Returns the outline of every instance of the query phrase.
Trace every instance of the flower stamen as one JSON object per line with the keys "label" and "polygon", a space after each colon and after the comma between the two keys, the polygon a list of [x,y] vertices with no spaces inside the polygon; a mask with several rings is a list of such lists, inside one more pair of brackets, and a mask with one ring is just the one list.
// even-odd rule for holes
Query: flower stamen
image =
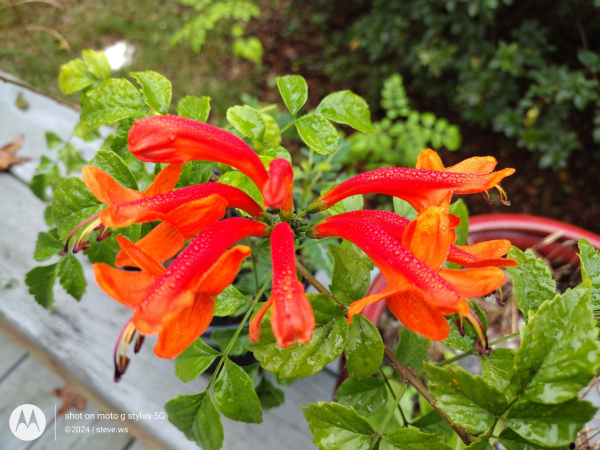
{"label": "flower stamen", "polygon": [[474,328],[478,336],[477,340],[476,345],[477,350],[480,355],[489,355],[492,351],[492,349],[488,347],[488,339],[483,325],[479,318],[474,313],[470,308],[468,313],[465,318]]}
{"label": "flower stamen", "polygon": [[[115,346],[114,355],[114,364],[115,370],[114,381],[119,382],[122,376],[126,371],[130,361],[130,357],[127,357],[127,352],[129,345],[133,340],[137,331],[132,320],[129,320],[122,330]],[[138,353],[143,343],[145,336],[140,333],[138,336],[134,349],[134,353]]]}
{"label": "flower stamen", "polygon": [[[82,242],[82,238],[84,238],[96,227],[101,224],[100,219],[98,219],[99,214],[95,214],[82,222],[74,228],[68,237],[64,248],[60,255],[65,256],[68,254],[70,241],[77,232],[84,226],[92,222],[93,226],[91,230],[86,233],[85,229],[82,235],[78,238],[72,252],[76,253],[81,250],[85,250],[85,248],[90,242]],[[90,227],[88,226],[86,230]]]}

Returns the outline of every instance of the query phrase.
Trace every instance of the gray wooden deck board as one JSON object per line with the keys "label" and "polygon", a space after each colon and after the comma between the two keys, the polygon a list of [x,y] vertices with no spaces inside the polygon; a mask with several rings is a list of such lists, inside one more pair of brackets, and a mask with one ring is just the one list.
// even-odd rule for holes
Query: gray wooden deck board
{"label": "gray wooden deck board", "polygon": [[[133,358],[130,368],[121,383],[115,385],[112,380],[112,356],[113,346],[121,328],[130,315],[130,311],[107,297],[94,283],[90,267],[86,265],[86,277],[89,283],[85,297],[79,305],[59,288],[55,289],[56,299],[55,310],[51,312],[39,307],[28,293],[23,281],[25,273],[35,265],[33,254],[37,232],[46,228],[42,216],[44,204],[33,196],[25,184],[32,174],[35,162],[13,169],[13,174],[0,173],[0,206],[3,212],[2,232],[0,236],[0,329],[27,349],[33,355],[77,388],[103,412],[150,413],[164,411],[163,406],[166,401],[179,394],[201,392],[209,379],[204,377],[184,385],[174,375],[173,362],[156,358],[151,351],[154,341],[151,337],[140,353]],[[224,418],[226,449],[246,449],[251,448],[280,449],[283,442],[293,443],[293,449],[315,448],[299,405],[332,397],[333,378],[324,372],[285,388],[287,401],[282,407],[264,412],[264,422],[259,425],[236,423]],[[18,88],[0,83],[0,142],[8,142],[21,133],[26,135],[22,155],[38,157],[45,153],[44,132],[49,129],[65,137],[78,116],[74,112],[38,95],[25,93],[31,105],[28,111],[19,111],[13,104]],[[126,421],[131,433],[151,449],[193,449],[198,448],[166,420]]]}

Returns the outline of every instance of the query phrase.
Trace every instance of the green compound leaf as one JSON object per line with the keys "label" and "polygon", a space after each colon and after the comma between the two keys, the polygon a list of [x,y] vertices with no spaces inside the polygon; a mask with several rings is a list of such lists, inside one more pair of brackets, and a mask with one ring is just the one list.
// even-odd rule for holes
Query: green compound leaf
{"label": "green compound leaf", "polygon": [[497,348],[488,356],[480,356],[482,371],[482,377],[491,385],[497,388],[499,391],[504,392],[507,399],[512,399],[515,394],[510,382],[513,368],[516,351],[512,349],[502,348]]}
{"label": "green compound leaf", "polygon": [[65,289],[65,291],[78,301],[80,300],[85,292],[87,285],[82,265],[76,257],[70,254],[63,258],[62,258],[58,264],[58,270],[57,272],[61,286]]}
{"label": "green compound leaf", "polygon": [[375,131],[375,127],[371,123],[369,107],[364,99],[348,90],[344,90],[330,94],[322,100],[317,108],[316,112],[320,114],[326,118],[335,122],[348,125],[355,129],[364,133],[369,133]]}
{"label": "green compound leaf", "polygon": [[99,168],[106,172],[120,184],[126,188],[138,190],[138,186],[137,182],[133,174],[121,157],[114,152],[109,150],[99,150],[95,157],[90,162],[91,165]]}
{"label": "green compound leaf", "polygon": [[542,403],[556,404],[575,397],[580,390],[585,387],[594,376],[596,367],[600,362],[600,344],[597,340],[598,333],[590,303],[590,280],[575,288],[567,290],[564,294],[542,304],[526,326],[521,329],[521,345],[515,356],[513,373],[511,383],[517,395],[522,394],[523,398]]}
{"label": "green compound leaf", "polygon": [[462,426],[469,432],[473,434],[481,433],[488,430],[495,422],[496,416],[502,413],[507,406],[507,402],[503,394],[494,387],[486,383],[484,379],[478,376],[473,376],[460,367],[456,368],[447,365],[443,368],[439,368],[426,362],[424,366],[430,380],[429,388],[439,407],[446,412],[452,421]]}
{"label": "green compound leaf", "polygon": [[53,256],[60,253],[63,249],[64,245],[58,238],[58,233],[56,229],[53,229],[47,232],[42,232],[38,233],[38,238],[36,242],[36,247],[34,255],[34,260],[41,262],[49,259]]}
{"label": "green compound leaf", "polygon": [[263,198],[262,194],[256,185],[252,181],[249,177],[242,173],[237,171],[231,171],[227,172],[221,176],[218,182],[232,186],[237,188],[243,191],[259,204],[263,204]]}
{"label": "green compound leaf", "polygon": [[232,285],[230,285],[222,291],[215,299],[215,305],[214,316],[220,317],[232,315],[243,306],[248,305],[251,303],[237,288]]}
{"label": "green compound leaf", "polygon": [[413,206],[406,201],[397,197],[393,197],[393,203],[394,211],[401,216],[407,219],[412,221],[412,220],[416,219],[417,213]]}
{"label": "green compound leaf", "polygon": [[109,79],[111,76],[111,68],[108,59],[106,55],[103,51],[83,50],[82,54],[86,69],[98,79],[102,81]]}
{"label": "green compound leaf", "polygon": [[308,87],[304,78],[298,75],[288,75],[281,77],[277,77],[276,80],[279,91],[284,102],[293,117],[295,117],[297,113],[307,101],[308,95]]}
{"label": "green compound leaf", "polygon": [[584,425],[588,421],[592,419],[596,411],[597,407],[588,402],[576,399],[556,405],[548,405],[536,403],[526,400],[522,400],[514,404],[507,412],[505,418],[507,424],[518,434],[526,440],[541,446],[565,446],[576,440],[577,433]]}
{"label": "green compound leaf", "polygon": [[[211,339],[215,341],[223,351],[225,351],[236,332],[236,328],[226,328],[224,329],[216,329],[211,335]],[[243,328],[229,352],[230,355],[235,356],[240,356],[247,353],[246,345],[250,343],[250,341],[248,329]]]}
{"label": "green compound leaf", "polygon": [[302,117],[295,122],[297,130],[301,138],[306,144],[311,149],[317,153],[323,155],[328,155],[336,152],[338,143],[338,134],[335,128],[326,118],[319,114],[311,114]]}
{"label": "green compound leaf", "polygon": [[175,374],[185,383],[194,380],[207,369],[212,364],[219,354],[216,350],[206,344],[199,338],[175,358]]}
{"label": "green compound leaf", "polygon": [[600,252],[596,250],[590,245],[588,241],[584,239],[579,239],[579,245],[582,277],[583,281],[587,280],[588,278],[592,280],[591,295],[591,303],[593,309],[600,309]]}
{"label": "green compound leaf", "polygon": [[189,161],[184,164],[180,177],[177,184],[176,188],[180,188],[205,183],[209,181],[213,166],[212,162],[198,161]]}
{"label": "green compound leaf", "polygon": [[363,298],[370,285],[371,277],[371,270],[365,261],[362,255],[357,252],[354,248],[338,244],[329,244],[328,249],[334,261],[334,266],[332,280],[330,285],[330,289],[333,295],[344,305],[348,305],[354,301]]}
{"label": "green compound leaf", "polygon": [[460,225],[455,229],[456,235],[456,240],[454,245],[466,245],[469,227],[469,215],[468,210],[466,205],[462,199],[458,199],[457,201],[450,205],[449,212],[460,218]]}
{"label": "green compound leaf", "polygon": [[261,407],[259,399],[254,388],[253,383],[246,371],[228,359],[226,358],[225,363],[215,383],[213,392],[215,403],[219,411],[225,416],[233,420],[249,423],[261,423],[263,419]]}
{"label": "green compound leaf", "polygon": [[[450,332],[448,337],[443,342],[444,345],[455,350],[466,351],[472,350],[475,346],[476,342],[478,336],[473,326],[467,322],[465,324],[465,332],[464,336],[459,333],[455,320],[459,316],[455,314],[454,315],[446,317],[450,327]],[[485,330],[487,331],[488,325],[487,317],[475,301],[470,300],[468,301],[470,309],[471,309],[483,324]]]}
{"label": "green compound leaf", "polygon": [[187,438],[195,442],[200,447],[205,450],[219,450],[223,446],[224,434],[221,419],[219,414],[212,402],[210,396],[206,391],[202,393],[193,395],[183,395],[176,397],[165,404],[165,409],[167,413],[169,421],[177,428],[184,433]]}
{"label": "green compound leaf", "polygon": [[428,348],[430,341],[422,336],[418,335],[405,327],[402,327],[399,331],[399,342],[396,351],[396,356],[406,365],[415,369],[419,370],[423,368],[423,361],[428,361]]}
{"label": "green compound leaf", "polygon": [[250,139],[262,142],[266,127],[263,117],[259,112],[249,106],[245,105],[246,106],[236,106],[232,107],[227,110],[227,120],[238,132]]}
{"label": "green compound leaf", "polygon": [[353,407],[361,416],[368,416],[377,412],[385,405],[387,398],[385,383],[382,379],[370,377],[362,378],[357,378],[350,375],[338,388],[335,395],[340,404],[349,407]]}
{"label": "green compound leaf", "polygon": [[264,376],[263,376],[261,380],[256,388],[256,392],[260,401],[262,408],[266,410],[274,408],[279,406],[285,402],[285,395],[283,390],[279,389]]}
{"label": "green compound leaf", "polygon": [[433,434],[426,434],[416,428],[410,427],[400,428],[384,435],[379,447],[380,450],[451,450],[451,447],[443,443],[440,436]]}
{"label": "green compound leaf", "polygon": [[303,413],[308,423],[309,428],[313,436],[313,443],[323,450],[368,450],[374,431],[370,424],[353,409],[334,403],[319,402],[318,404],[309,403],[308,407],[302,406]]}
{"label": "green compound leaf", "polygon": [[128,118],[140,117],[147,114],[148,111],[143,96],[137,88],[131,83],[124,79],[109,79],[96,88],[90,91],[83,97],[82,106],[81,120],[87,123],[90,128],[96,128],[102,125],[108,125],[119,121]]}
{"label": "green compound leaf", "polygon": [[413,421],[411,425],[418,428],[425,433],[439,435],[445,443],[449,443],[456,435],[454,431],[436,410],[432,410]]}
{"label": "green compound leaf", "polygon": [[59,86],[62,92],[67,95],[84,89],[92,85],[96,81],[93,75],[88,70],[83,60],[79,59],[74,59],[61,66],[59,77]]}
{"label": "green compound leaf", "polygon": [[377,329],[368,319],[358,314],[353,316],[352,323],[349,328],[348,339],[345,352],[346,358],[346,368],[349,374],[359,378],[369,376],[378,370],[383,359],[384,347],[380,333]]}
{"label": "green compound leaf", "polygon": [[161,114],[167,114],[170,106],[172,94],[172,86],[170,81],[162,75],[153,71],[143,71],[141,72],[131,72],[130,76],[136,79],[140,85],[145,103],[155,111]]}
{"label": "green compound leaf", "polygon": [[56,279],[58,263],[47,266],[36,266],[25,275],[25,282],[29,289],[29,293],[33,295],[36,301],[42,306],[47,309],[53,309],[54,298],[53,289]]}
{"label": "green compound leaf", "polygon": [[206,122],[210,112],[210,104],[211,98],[207,96],[197,97],[191,96],[187,96],[179,101],[177,108],[177,113],[179,116],[195,120],[201,122]]}
{"label": "green compound leaf", "polygon": [[312,339],[306,344],[298,344],[282,349],[277,344],[271,328],[271,311],[269,310],[262,321],[259,341],[255,343],[250,343],[247,347],[266,370],[279,373],[280,377],[286,378],[298,376],[304,378],[319,372],[325,365],[334,360],[341,354],[346,346],[348,334],[348,325],[345,317],[337,304],[323,294],[307,294],[315,316],[316,324]]}
{"label": "green compound leaf", "polygon": [[511,276],[515,291],[516,301],[520,311],[522,312],[526,322],[529,320],[529,310],[535,312],[544,301],[553,299],[556,294],[556,286],[548,268],[541,259],[536,257],[530,249],[524,252],[513,246],[506,257],[518,260],[518,266],[510,267],[506,268]]}
{"label": "green compound leaf", "polygon": [[77,178],[68,178],[61,183],[53,193],[52,210],[54,220],[57,226],[59,237],[64,242],[75,227],[86,219],[102,210],[105,206],[99,203],[93,194],[87,188],[81,179]]}
{"label": "green compound leaf", "polygon": [[59,150],[58,154],[60,159],[65,165],[67,170],[67,175],[75,172],[79,172],[83,167],[87,165],[87,161],[83,158],[81,154],[77,151],[73,145],[68,143]]}
{"label": "green compound leaf", "polygon": [[[506,428],[499,434],[499,440],[502,445],[508,450],[546,450],[549,448],[545,446],[542,447],[527,441],[514,431],[510,428]],[[568,446],[564,446],[556,447],[552,447],[552,450],[568,450]]]}
{"label": "green compound leaf", "polygon": [[489,442],[490,438],[486,436],[482,436],[476,441],[470,444],[468,448],[471,450],[494,450],[494,449]]}

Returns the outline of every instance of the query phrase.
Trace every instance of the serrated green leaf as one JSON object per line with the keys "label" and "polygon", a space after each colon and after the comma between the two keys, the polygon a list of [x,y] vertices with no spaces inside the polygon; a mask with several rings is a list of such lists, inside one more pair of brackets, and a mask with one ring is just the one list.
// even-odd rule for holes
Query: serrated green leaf
{"label": "serrated green leaf", "polygon": [[229,316],[233,314],[243,306],[251,303],[237,288],[232,285],[230,285],[222,291],[215,299],[215,305],[214,316],[218,317]]}
{"label": "serrated green leaf", "polygon": [[510,383],[516,351],[512,349],[504,348],[496,348],[489,356],[480,356],[482,371],[482,377],[491,385],[495,387],[500,391],[505,393],[505,396],[509,399],[514,398],[514,391]]}
{"label": "serrated green leaf", "polygon": [[60,239],[64,242],[68,237],[74,228],[86,219],[102,210],[105,206],[99,203],[93,194],[87,188],[81,179],[77,178],[68,178],[62,182],[54,192],[52,204],[52,209],[54,220],[57,226]]}
{"label": "serrated green leaf", "polygon": [[65,64],[62,65],[59,75],[59,86],[62,92],[67,95],[84,89],[92,85],[95,81],[93,76],[86,68],[84,61],[80,59],[74,59]]}
{"label": "serrated green leaf", "polygon": [[262,423],[262,412],[260,402],[249,375],[241,368],[227,358],[226,357],[225,363],[215,383],[213,392],[215,403],[219,411],[227,417],[233,420],[249,423]]}
{"label": "serrated green leaf", "polygon": [[268,167],[268,163],[276,158],[281,158],[285,159],[292,164],[291,156],[288,150],[283,147],[279,145],[275,146],[271,145],[265,148],[260,156],[264,164],[266,160],[265,167]]}
{"label": "serrated green leaf", "polygon": [[33,295],[36,301],[42,306],[47,309],[53,309],[54,298],[53,289],[56,279],[56,275],[58,263],[47,266],[36,266],[25,275],[25,282],[29,289],[29,293]]}
{"label": "serrated green leaf", "polygon": [[326,118],[319,114],[309,114],[298,119],[295,123],[298,132],[301,138],[308,147],[317,153],[323,155],[328,155],[336,152],[338,143],[338,134],[335,128]]}
{"label": "serrated green leaf", "polygon": [[263,203],[263,198],[262,194],[256,185],[252,181],[249,177],[242,173],[237,171],[231,171],[227,172],[221,176],[218,182],[232,186],[237,188],[243,191],[247,194],[258,203],[261,204]]}
{"label": "serrated green leaf", "polygon": [[[542,447],[527,441],[520,436],[513,430],[510,428],[506,428],[499,434],[499,439],[500,443],[504,446],[506,450],[545,450],[549,448],[545,446]],[[552,447],[552,450],[568,450],[568,446],[561,446],[559,447]]]}
{"label": "serrated green leaf", "polygon": [[355,129],[364,133],[370,133],[375,131],[375,127],[371,123],[369,106],[363,98],[348,90],[333,93],[325,97],[318,106],[316,112],[322,115],[326,118],[335,122],[348,125]]}
{"label": "serrated green leaf", "polygon": [[362,257],[354,248],[337,244],[329,244],[328,249],[334,261],[334,266],[332,280],[330,285],[330,289],[333,295],[346,306],[354,301],[363,298],[370,285],[371,278],[370,269]]}
{"label": "serrated green leaf", "polygon": [[426,434],[415,428],[411,427],[397,429],[384,435],[379,447],[380,450],[451,450],[451,448],[442,442],[441,437],[434,434]]}
{"label": "serrated green leaf", "polygon": [[49,259],[53,256],[59,254],[63,250],[64,246],[58,238],[56,228],[47,232],[42,232],[38,233],[38,237],[36,243],[36,247],[34,255],[34,260],[41,262]]}
{"label": "serrated green leaf", "polygon": [[384,346],[380,333],[377,329],[368,319],[358,314],[353,316],[352,323],[349,328],[348,339],[345,352],[346,358],[346,368],[349,374],[358,377],[365,377],[369,376],[378,370],[383,360]]}
{"label": "serrated green leaf", "polygon": [[429,434],[434,434],[439,435],[444,442],[448,443],[456,436],[454,431],[436,410],[431,410],[411,423],[411,426],[418,428],[423,432]]}
{"label": "serrated green leaf", "polygon": [[133,117],[128,119],[122,120],[119,124],[117,131],[113,137],[110,148],[113,151],[123,159],[129,155],[128,148],[128,135],[131,128],[134,122]]}
{"label": "serrated green leaf", "polygon": [[[225,328],[221,329],[217,328],[211,335],[211,339],[215,341],[223,351],[225,351],[236,332],[236,328]],[[230,355],[235,356],[240,356],[247,353],[246,345],[250,343],[250,341],[248,329],[243,328],[229,352]]]}
{"label": "serrated green leaf", "polygon": [[494,450],[490,443],[490,438],[487,436],[481,436],[479,439],[471,443],[468,448],[471,450]]}
{"label": "serrated green leaf", "polygon": [[148,70],[149,71],[135,72],[131,72],[130,76],[136,79],[140,85],[145,103],[155,111],[161,114],[167,114],[169,109],[172,95],[172,86],[170,81],[162,75],[156,72]]}
{"label": "serrated green leaf", "polygon": [[303,413],[308,423],[309,428],[313,436],[313,443],[323,450],[368,450],[374,431],[370,424],[354,410],[336,403],[319,402],[318,404],[309,403],[308,407],[302,406]]}
{"label": "serrated green leaf", "polygon": [[101,84],[96,88],[86,93],[82,101],[82,107],[81,120],[87,123],[89,127],[96,128],[102,125],[108,125],[127,118],[131,118],[140,117],[147,114],[147,108],[142,95],[138,89],[128,81],[124,79],[109,79]]}
{"label": "serrated green leaf", "polygon": [[175,374],[185,383],[194,380],[201,374],[210,367],[219,354],[216,350],[206,344],[199,338],[175,358]]}
{"label": "serrated green leaf", "polygon": [[[478,336],[476,331],[472,325],[466,321],[464,322],[465,332],[464,336],[460,334],[455,322],[458,316],[457,314],[446,317],[450,327],[450,332],[448,337],[442,343],[448,347],[457,350],[465,352],[474,349]],[[487,317],[476,302],[472,300],[468,300],[469,306],[482,323],[487,332],[488,324]]]}
{"label": "serrated green leaf", "polygon": [[415,369],[419,370],[423,368],[423,361],[428,361],[428,352],[429,340],[413,332],[405,327],[399,328],[399,342],[395,352],[397,357],[406,365]]}
{"label": "serrated green leaf", "polygon": [[542,446],[560,446],[568,445],[576,439],[577,433],[587,421],[591,420],[598,408],[588,402],[574,399],[567,402],[555,405],[548,405],[536,403],[526,400],[517,401],[507,412],[505,418],[507,424],[518,434],[526,440]]}
{"label": "serrated green leaf", "polygon": [[240,366],[248,375],[252,382],[254,386],[258,380],[260,369],[260,365],[259,363],[255,363],[248,366]]}
{"label": "serrated green leaf", "polygon": [[271,329],[271,311],[269,310],[261,322],[261,329],[259,341],[251,343],[246,347],[252,352],[263,368],[273,372],[277,372],[283,377],[296,377],[305,378],[318,372],[327,364],[339,356],[345,348],[348,334],[348,326],[345,317],[337,304],[323,294],[307,294],[315,316],[316,326],[311,340],[306,344],[298,344],[282,349],[278,345]]}
{"label": "serrated green leaf", "polygon": [[107,79],[111,77],[111,68],[107,57],[104,51],[83,50],[82,54],[86,69],[98,79],[102,81]]}
{"label": "serrated green leaf", "polygon": [[49,149],[53,149],[57,147],[63,143],[63,141],[59,136],[52,132],[48,131],[45,134],[47,148]]}
{"label": "serrated green leaf", "polygon": [[74,255],[70,254],[61,259],[58,265],[57,273],[61,285],[65,290],[69,294],[74,298],[79,301],[85,292],[87,284],[81,263],[79,261]]}
{"label": "serrated green leaf", "polygon": [[511,276],[514,287],[516,300],[518,306],[524,317],[526,322],[529,320],[529,310],[535,312],[544,301],[554,298],[556,291],[556,286],[548,268],[541,258],[537,258],[530,249],[524,252],[513,246],[506,257],[518,260],[518,266],[505,268]]}
{"label": "serrated green leaf", "polygon": [[118,183],[127,188],[137,190],[138,186],[137,182],[133,174],[127,165],[119,155],[112,151],[104,150],[99,150],[94,158],[90,161],[90,165],[100,168],[113,177]]}
{"label": "serrated green leaf", "polygon": [[412,221],[412,220],[416,219],[417,213],[413,206],[406,201],[397,197],[393,197],[393,203],[394,211],[401,216],[407,219]]}
{"label": "serrated green leaf", "polygon": [[47,201],[48,199],[46,193],[48,186],[46,179],[46,173],[41,173],[33,176],[29,184],[31,190],[34,195],[38,198],[43,201]]}
{"label": "serrated green leaf", "polygon": [[353,407],[360,415],[367,416],[375,413],[380,410],[385,405],[387,398],[386,388],[383,380],[379,378],[368,377],[364,378],[357,378],[350,375],[338,388],[335,395],[340,404],[349,407]]}
{"label": "serrated green leaf", "polygon": [[457,201],[450,205],[449,213],[454,215],[460,218],[460,225],[455,229],[456,235],[456,240],[454,245],[466,245],[469,227],[469,215],[468,210],[466,205],[462,199],[458,199]]}
{"label": "serrated green leaf", "polygon": [[591,279],[592,284],[591,289],[591,302],[593,310],[600,309],[600,252],[596,250],[586,239],[580,239],[578,244],[579,244],[582,280]]}
{"label": "serrated green leaf", "polygon": [[165,409],[167,413],[169,421],[177,428],[184,433],[187,438],[196,442],[196,444],[204,450],[219,450],[222,446],[224,438],[223,428],[220,416],[213,404],[207,392],[193,395],[183,395],[176,397],[165,404]]}
{"label": "serrated green leaf", "polygon": [[190,96],[186,96],[178,102],[177,109],[177,113],[179,116],[195,120],[201,122],[207,122],[208,117],[211,109],[210,104],[211,98],[207,96],[198,97]]}
{"label": "serrated green leaf", "polygon": [[212,171],[213,163],[205,161],[190,161],[185,163],[176,187],[179,188],[195,185],[205,183],[209,181]]}
{"label": "serrated green leaf", "polygon": [[259,384],[256,389],[256,392],[259,398],[262,408],[267,410],[273,408],[277,407],[285,402],[285,395],[283,390],[279,389],[264,376],[263,376]]}
{"label": "serrated green leaf", "polygon": [[282,386],[289,386],[293,384],[298,378],[299,377],[281,377],[280,374],[279,374],[275,372],[271,372],[271,374],[276,382],[278,384]]}
{"label": "serrated green leaf", "polygon": [[59,157],[66,167],[67,171],[67,175],[75,172],[79,172],[83,167],[87,165],[87,162],[77,150],[70,144],[68,143],[60,149],[58,153]]}
{"label": "serrated green leaf", "polygon": [[227,110],[227,120],[238,132],[250,139],[262,142],[266,127],[262,115],[257,111],[249,106],[245,105],[246,106],[236,106],[232,107]]}
{"label": "serrated green leaf", "polygon": [[278,89],[285,104],[293,117],[295,117],[297,113],[307,101],[308,97],[308,87],[304,77],[297,75],[289,75],[276,78]]}
{"label": "serrated green leaf", "polygon": [[446,365],[443,369],[427,363],[423,365],[430,379],[429,389],[436,400],[437,405],[448,415],[453,422],[462,426],[469,432],[473,434],[485,432],[495,423],[496,416],[502,413],[507,406],[507,402],[503,394],[494,387],[486,383],[484,379],[478,376],[473,376],[460,367],[456,368]]}
{"label": "serrated green leaf", "polygon": [[527,325],[521,329],[521,345],[515,356],[513,375],[511,381],[517,395],[522,394],[523,398],[542,403],[559,403],[574,397],[594,376],[596,367],[600,362],[600,344],[597,340],[598,333],[590,303],[590,280],[575,288],[567,290],[564,294],[542,304]]}

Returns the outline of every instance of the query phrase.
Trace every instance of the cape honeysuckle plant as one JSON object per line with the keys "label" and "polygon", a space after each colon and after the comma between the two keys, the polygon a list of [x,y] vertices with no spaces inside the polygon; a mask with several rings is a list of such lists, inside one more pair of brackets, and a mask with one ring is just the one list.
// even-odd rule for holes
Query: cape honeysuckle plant
{"label": "cape honeysuckle plant", "polygon": [[[206,391],[177,397],[165,404],[170,422],[205,450],[221,449],[224,439],[221,416],[248,423],[261,423],[263,410],[284,402],[284,392],[273,383],[285,386],[316,373],[344,353],[349,376],[336,391],[337,402],[322,401],[302,408],[317,447],[330,450],[491,448],[498,441],[507,449],[567,448],[597,409],[578,395],[596,375],[600,354],[594,310],[600,308],[600,255],[584,239],[580,243],[583,283],[559,294],[547,266],[530,251],[521,252],[504,239],[465,245],[467,221],[464,203],[451,203],[454,194],[482,193],[491,202],[490,189],[497,188],[500,202],[509,204],[500,182],[515,171],[509,168],[495,171],[496,159],[478,156],[446,168],[434,150],[422,150],[414,168],[379,168],[351,177],[326,174],[341,141],[332,121],[365,133],[373,130],[366,102],[347,90],[328,95],[312,113],[299,114],[308,97],[304,78],[294,75],[277,78],[277,86],[290,115],[289,122],[281,125],[268,112],[245,105],[228,109],[225,129],[206,123],[211,105],[206,97],[184,97],[177,106],[177,115],[170,115],[170,82],[152,71],[132,73],[142,90],[125,79],[111,79],[102,53],[89,52],[61,69],[61,84],[81,93],[82,114],[77,130],[96,134],[99,126],[119,123],[117,131],[82,169],[83,178],[71,177],[57,183],[65,167],[73,172],[82,158],[71,145],[50,134],[48,140],[64,149],[57,160],[42,161],[33,190],[43,199],[54,186],[47,222],[56,227],[39,235],[35,256],[40,261],[56,257],[58,262],[32,269],[25,280],[39,304],[51,309],[55,279],[78,301],[87,286],[77,254],[83,252],[92,263],[96,281],[109,296],[133,310],[114,346],[115,382],[123,377],[129,364],[128,347],[135,339],[134,354],[140,350],[146,335],[159,334],[154,353],[161,358],[175,358],[175,374],[185,383],[212,369]],[[511,274],[517,305],[526,321],[519,332],[488,343],[487,319],[475,300],[500,288],[506,282],[503,267]],[[384,341],[378,328],[360,313],[366,305],[383,300],[402,325],[396,349]],[[283,145],[282,134],[293,126],[308,149],[308,159],[295,165]],[[397,212],[362,210],[362,194],[393,195]],[[203,334],[215,316],[238,318],[238,327],[212,335],[212,346]],[[326,256],[310,255],[315,247],[333,260],[329,290],[306,268],[319,269]],[[383,273],[389,285],[380,293],[366,295],[374,265]],[[482,376],[469,374],[457,362],[472,354],[481,360]],[[441,341],[449,351],[430,361],[428,348],[430,341]],[[240,367],[232,357],[251,351],[259,364]],[[520,348],[493,348],[519,334]],[[317,179],[329,181],[316,199]],[[305,293],[311,284],[319,293]],[[317,154],[328,158],[316,164]]]}

